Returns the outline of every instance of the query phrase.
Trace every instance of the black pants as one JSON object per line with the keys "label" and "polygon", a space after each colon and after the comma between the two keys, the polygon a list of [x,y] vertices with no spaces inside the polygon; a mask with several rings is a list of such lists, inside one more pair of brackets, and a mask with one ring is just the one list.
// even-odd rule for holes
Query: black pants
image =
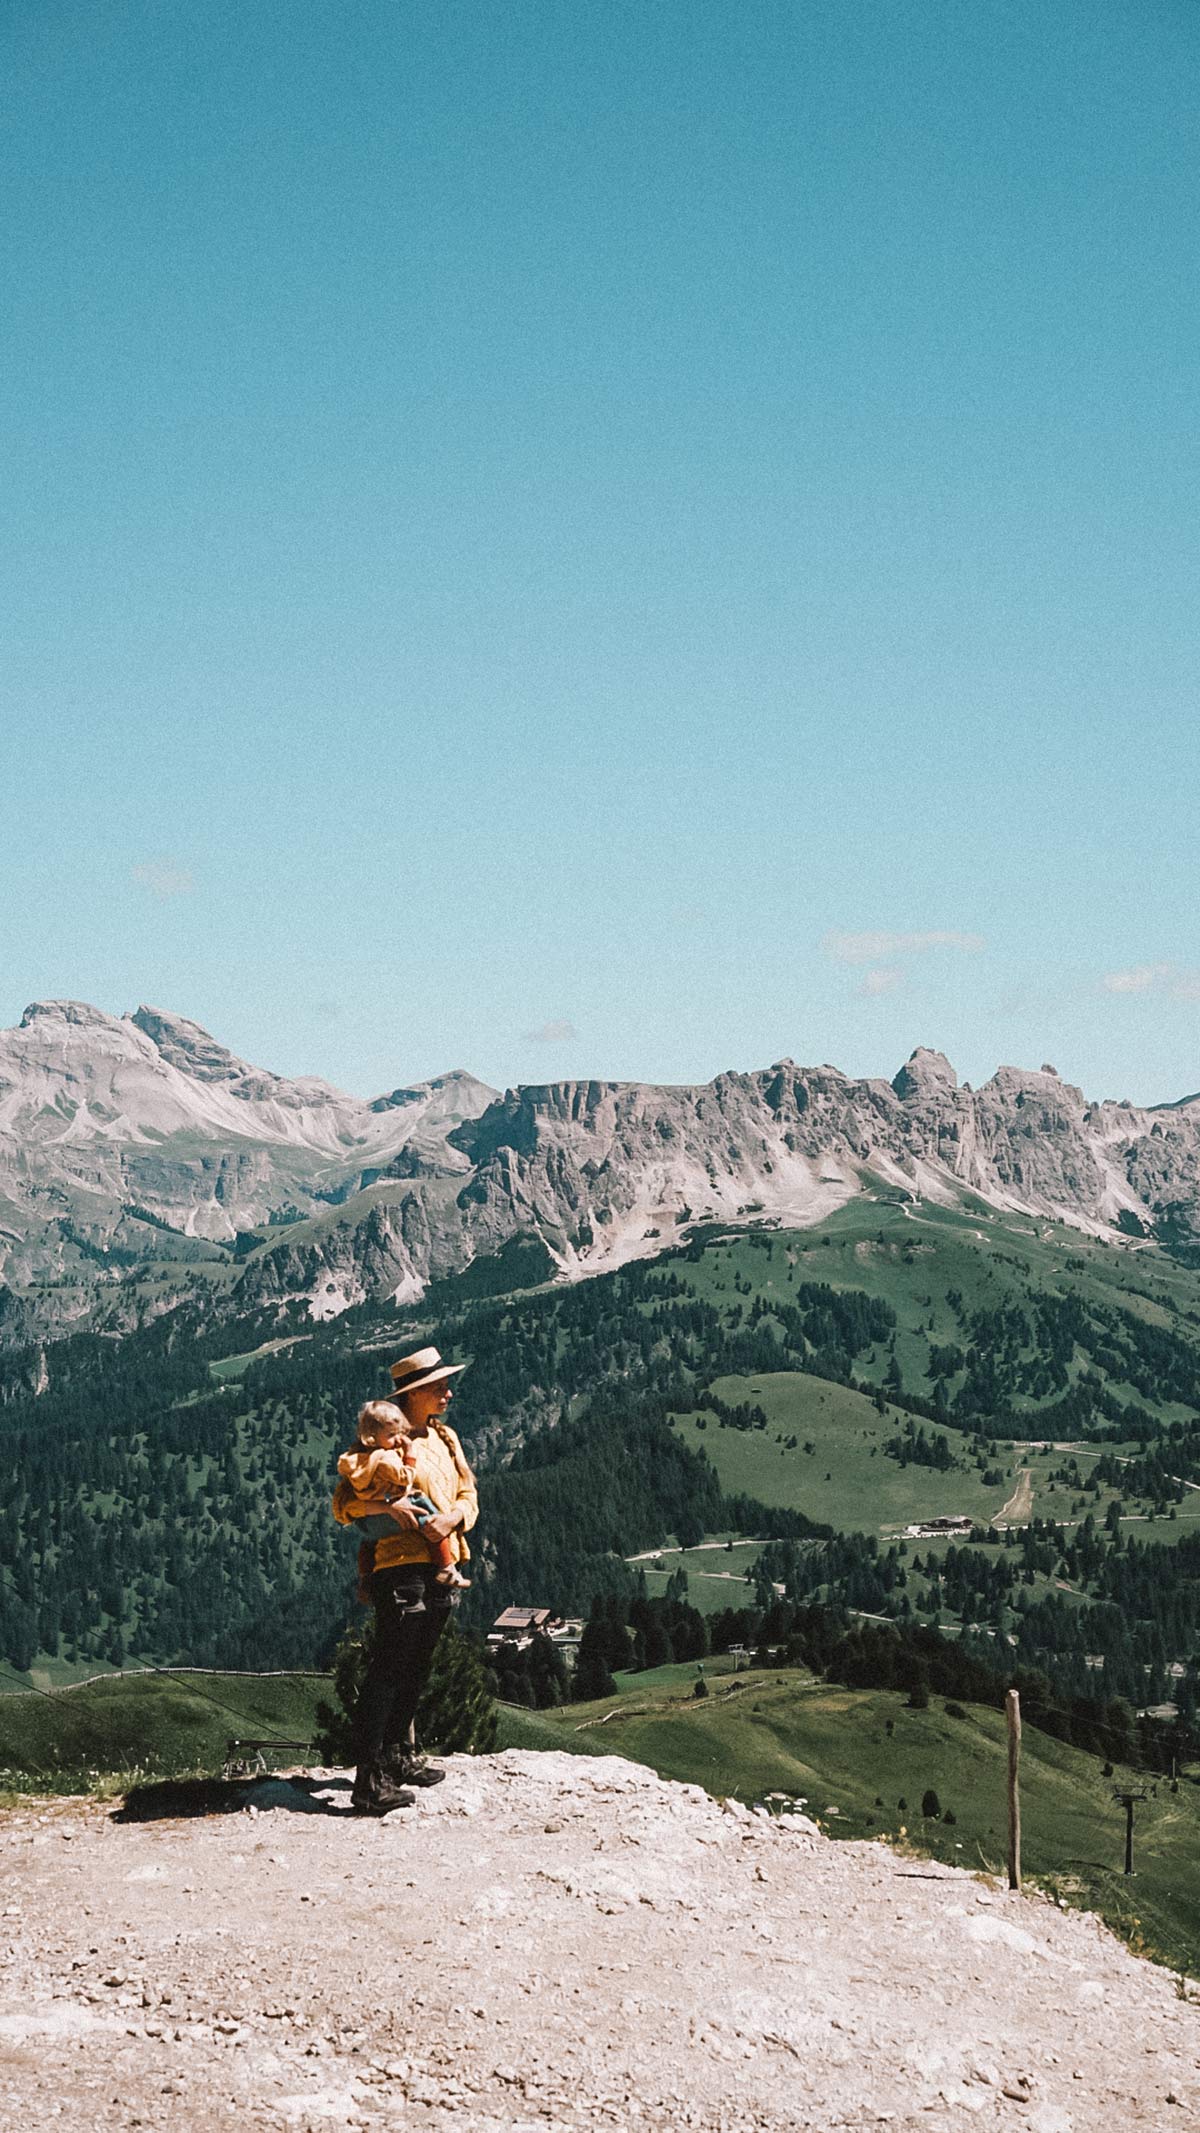
{"label": "black pants", "polygon": [[437,1584],[434,1566],[416,1563],[375,1572],[370,1583],[375,1614],[375,1634],[372,1652],[360,1695],[355,1718],[357,1759],[360,1772],[379,1764],[389,1752],[410,1744],[412,1724],[437,1645],[458,1595]]}

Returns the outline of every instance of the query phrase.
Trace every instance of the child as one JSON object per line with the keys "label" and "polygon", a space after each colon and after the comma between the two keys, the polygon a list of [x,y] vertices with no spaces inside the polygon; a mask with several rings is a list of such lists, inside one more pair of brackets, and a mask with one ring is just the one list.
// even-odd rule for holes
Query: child
{"label": "child", "polygon": [[[399,1407],[385,1399],[367,1402],[359,1412],[357,1444],[338,1459],[339,1490],[348,1489],[358,1496],[384,1497],[391,1502],[402,1500],[413,1510],[422,1528],[439,1513],[431,1499],[413,1487],[412,1472],[417,1459],[406,1433],[404,1414]],[[426,1541],[437,1570],[437,1584],[464,1589],[471,1583],[458,1569],[451,1540],[431,1537]],[[363,1540],[358,1553],[358,1597],[369,1604],[375,1544],[373,1540]]]}

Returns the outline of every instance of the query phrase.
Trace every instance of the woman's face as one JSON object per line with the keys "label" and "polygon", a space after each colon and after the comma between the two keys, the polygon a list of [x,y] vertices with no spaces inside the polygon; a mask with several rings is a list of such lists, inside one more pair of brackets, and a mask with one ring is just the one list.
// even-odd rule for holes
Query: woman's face
{"label": "woman's face", "polygon": [[442,1380],[415,1389],[404,1395],[402,1403],[411,1435],[426,1435],[432,1421],[446,1411],[452,1397],[448,1381]]}

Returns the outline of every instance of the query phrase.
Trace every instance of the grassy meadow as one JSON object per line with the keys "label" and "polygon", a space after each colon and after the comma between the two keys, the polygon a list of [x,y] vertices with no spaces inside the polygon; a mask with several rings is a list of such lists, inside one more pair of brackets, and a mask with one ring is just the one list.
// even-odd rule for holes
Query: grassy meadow
{"label": "grassy meadow", "polygon": [[[787,1302],[800,1284],[816,1282],[877,1297],[896,1312],[895,1340],[855,1359],[854,1377],[882,1392],[893,1357],[908,1391],[932,1397],[931,1350],[939,1344],[964,1344],[963,1324],[973,1314],[1016,1306],[1028,1311],[1043,1295],[1077,1294],[1084,1304],[1122,1312],[1195,1343],[1200,1339],[1197,1275],[1163,1255],[1089,1237],[1047,1222],[926,1204],[900,1207],[885,1201],[855,1201],[814,1231],[713,1236],[694,1262],[672,1261],[672,1271],[695,1298],[723,1308],[735,1298]],[[1100,1523],[1117,1493],[1107,1486],[1094,1494],[1060,1477],[1068,1454],[1040,1443],[1039,1401],[1017,1401],[1028,1416],[1027,1429],[997,1437],[988,1469],[1002,1473],[1001,1485],[985,1484],[964,1437],[948,1424],[926,1423],[926,1432],[943,1432],[959,1465],[945,1472],[912,1463],[903,1467],[883,1450],[887,1440],[903,1433],[908,1416],[889,1402],[881,1415],[871,1396],[813,1375],[784,1371],[715,1378],[706,1390],[731,1408],[752,1402],[768,1417],[765,1431],[725,1427],[705,1408],[672,1419],[681,1441],[709,1456],[725,1489],[799,1511],[838,1530],[890,1538],[921,1519],[962,1515],[986,1525],[1003,1517],[1027,1469],[1030,1487],[1006,1515],[1012,1524],[1036,1516],[1067,1525],[1089,1513]],[[1151,1505],[1122,1494],[1122,1525],[1166,1545],[1200,1529],[1200,1489],[1186,1491],[1173,1516],[1151,1516]],[[1098,1453],[1081,1438],[1073,1451],[1083,1483]],[[1190,1410],[1161,1399],[1153,1410],[1166,1423],[1190,1418]],[[1140,1397],[1133,1387],[1107,1375],[1107,1389],[1124,1401]],[[1067,1373],[1075,1384],[1089,1360],[1078,1350]],[[1137,1447],[1103,1446],[1117,1456]]]}
{"label": "grassy meadow", "polygon": [[[1070,1288],[1085,1303],[1127,1311],[1147,1324],[1200,1337],[1200,1281],[1195,1271],[1178,1265],[1162,1252],[1088,1237],[1079,1231],[1028,1217],[924,1203],[901,1206],[888,1198],[854,1200],[815,1230],[718,1237],[707,1243],[702,1257],[690,1264],[673,1263],[673,1269],[701,1300],[723,1305],[739,1291],[783,1298],[804,1281],[877,1295],[896,1312],[895,1352],[906,1387],[927,1392],[933,1388],[926,1372],[930,1341],[960,1340],[960,1317]],[[873,1358],[856,1360],[855,1376],[882,1386],[891,1352],[878,1347]],[[1169,1420],[1177,1414],[1167,1403],[1159,1411]]]}
{"label": "grassy meadow", "polygon": [[[909,1524],[937,1517],[968,1516],[980,1525],[1026,1522],[1031,1515],[1068,1525],[1089,1514],[1101,1523],[1116,1492],[1109,1487],[1088,1495],[1058,1479],[1066,1455],[1053,1447],[999,1438],[993,1468],[1005,1477],[999,1486],[985,1484],[977,1467],[965,1460],[962,1435],[942,1426],[952,1451],[963,1463],[944,1473],[915,1463],[903,1467],[883,1449],[887,1441],[901,1433],[908,1418],[892,1406],[881,1416],[870,1397],[801,1372],[715,1379],[709,1390],[730,1407],[751,1401],[767,1415],[766,1431],[721,1427],[713,1415],[702,1412],[673,1417],[673,1426],[688,1448],[708,1455],[726,1492],[745,1493],[763,1503],[795,1509],[838,1530],[895,1538]],[[1173,1518],[1148,1519],[1146,1509],[1123,1511],[1122,1525],[1143,1526],[1164,1544],[1200,1528],[1200,1491],[1189,1491]],[[1026,1507],[1009,1508],[1025,1470],[1031,1479]],[[1081,1448],[1075,1454],[1083,1479],[1095,1455]]]}
{"label": "grassy meadow", "polygon": [[644,1575],[650,1598],[664,1596],[670,1578],[682,1569],[688,1577],[688,1603],[707,1616],[725,1609],[753,1605],[754,1591],[750,1574],[761,1553],[762,1543],[738,1536],[708,1535],[694,1547],[683,1549],[673,1545],[647,1555],[630,1558],[630,1564]]}
{"label": "grassy meadow", "polygon": [[17,1793],[31,1788],[59,1792],[92,1790],[97,1779],[131,1775],[158,1776],[221,1771],[230,1737],[310,1741],[315,1734],[317,1701],[331,1696],[328,1678],[317,1674],[267,1675],[181,1672],[112,1675],[47,1695],[33,1693],[0,1695],[0,1787]]}

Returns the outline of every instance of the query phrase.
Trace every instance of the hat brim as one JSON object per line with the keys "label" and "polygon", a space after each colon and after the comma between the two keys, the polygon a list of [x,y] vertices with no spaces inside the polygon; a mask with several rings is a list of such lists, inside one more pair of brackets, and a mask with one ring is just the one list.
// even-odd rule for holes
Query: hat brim
{"label": "hat brim", "polygon": [[399,1398],[414,1390],[430,1384],[445,1380],[463,1371],[468,1365],[443,1365],[414,1377],[405,1379],[398,1383],[393,1379],[392,1397]]}

